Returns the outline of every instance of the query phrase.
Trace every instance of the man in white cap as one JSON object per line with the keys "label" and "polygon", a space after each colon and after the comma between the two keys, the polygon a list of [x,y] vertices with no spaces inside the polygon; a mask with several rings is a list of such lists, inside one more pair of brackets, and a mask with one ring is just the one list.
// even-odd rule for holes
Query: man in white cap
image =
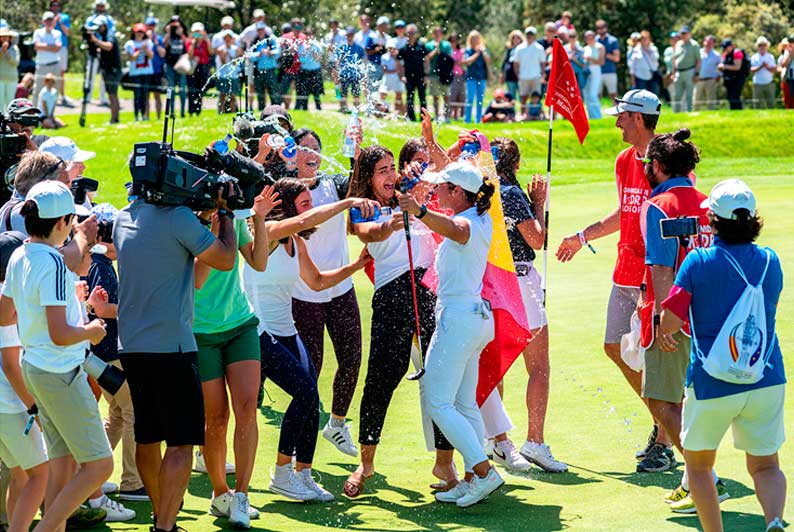
{"label": "man in white cap", "polygon": [[546,63],[546,54],[544,48],[536,39],[537,30],[534,26],[530,26],[525,29],[525,40],[513,50],[510,59],[513,68],[518,78],[518,83],[522,118],[528,118],[527,102],[531,94],[535,92],[542,93],[542,84]]}
{"label": "man in white cap", "polygon": [[[657,96],[647,90],[629,90],[622,98],[616,100],[616,106],[607,110],[607,114],[617,116],[616,126],[622,131],[623,141],[631,145],[619,154],[615,163],[615,175],[617,184],[619,205],[603,218],[564,238],[555,254],[560,262],[569,262],[578,251],[594,240],[619,232],[618,253],[612,279],[613,283],[608,303],[604,347],[605,353],[618,367],[637,395],[641,395],[642,375],[629,367],[622,359],[620,345],[622,336],[631,330],[631,318],[640,298],[640,287],[643,281],[645,260],[645,248],[640,226],[640,208],[650,194],[650,188],[642,162],[648,145],[654,136],[662,105]],[[652,446],[658,442],[669,444],[670,439],[654,420],[654,426],[646,448],[635,456],[639,460],[644,460]],[[669,469],[672,450],[663,457],[657,457],[659,462],[666,461]]]}
{"label": "man in white cap", "polygon": [[[39,151],[50,153],[66,163],[66,169],[69,176],[69,183],[79,177],[81,177],[86,167],[85,162],[95,157],[96,153],[91,151],[81,150],[72,139],[62,136],[55,136],[48,139],[39,147]],[[90,209],[90,201],[88,207]]]}
{"label": "man in white cap", "polygon": [[36,76],[31,100],[37,103],[39,94],[44,87],[44,79],[47,74],[52,74],[57,77],[60,76],[60,51],[62,47],[62,36],[61,32],[55,29],[55,17],[54,13],[50,11],[46,11],[42,16],[42,27],[36,30],[33,34],[33,41],[36,54],[35,62],[36,64]]}
{"label": "man in white cap", "polygon": [[774,57],[769,51],[770,41],[764,36],[759,36],[755,43],[757,52],[750,57],[750,71],[753,75],[752,79],[753,101],[755,109],[764,108],[774,109],[775,105],[775,90],[774,75],[777,70],[776,62]]}
{"label": "man in white cap", "polygon": [[221,30],[213,35],[211,41],[211,53],[215,55],[215,61],[216,71],[222,67],[221,57],[215,51],[224,46],[226,35],[231,35],[234,44],[239,45],[240,36],[233,31],[234,21],[233,17],[229,16],[224,16],[221,20]]}
{"label": "man in white cap", "polygon": [[[97,27],[101,25],[100,22],[103,21],[107,28],[107,36],[115,35],[115,22],[112,16],[108,13],[109,3],[105,0],[95,0],[94,5],[94,12],[86,19],[84,27]],[[109,107],[111,104],[107,94],[104,76],[100,80],[100,92],[99,97],[100,101],[100,105]],[[93,84],[99,73],[99,61],[93,61],[93,70],[88,88],[88,95],[93,94]],[[87,66],[92,62],[86,61]]]}
{"label": "man in white cap", "polygon": [[[253,13],[253,22],[243,30],[240,35],[240,44],[244,46],[247,49],[257,42],[257,24],[261,23],[265,23],[266,16],[264,10],[260,9],[255,9]],[[265,25],[265,33],[267,36],[272,35],[272,30],[269,26]]]}
{"label": "man in white cap", "polygon": [[691,112],[693,108],[694,84],[701,66],[700,46],[691,36],[690,27],[685,25],[680,28],[679,33],[680,40],[676,43],[673,54],[672,63],[673,70],[672,77],[674,85],[674,96],[672,104],[672,112]]}

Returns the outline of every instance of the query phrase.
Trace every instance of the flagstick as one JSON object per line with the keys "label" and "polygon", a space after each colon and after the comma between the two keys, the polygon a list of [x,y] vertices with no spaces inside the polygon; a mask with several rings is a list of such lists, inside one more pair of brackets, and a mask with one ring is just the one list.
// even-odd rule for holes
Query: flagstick
{"label": "flagstick", "polygon": [[545,231],[543,247],[543,273],[541,286],[542,286],[544,296],[543,303],[545,308],[546,302],[547,276],[548,260],[548,242],[550,215],[550,188],[551,172],[552,150],[553,125],[554,113],[554,105],[549,106],[549,127],[547,157],[546,188],[545,210],[544,215]]}

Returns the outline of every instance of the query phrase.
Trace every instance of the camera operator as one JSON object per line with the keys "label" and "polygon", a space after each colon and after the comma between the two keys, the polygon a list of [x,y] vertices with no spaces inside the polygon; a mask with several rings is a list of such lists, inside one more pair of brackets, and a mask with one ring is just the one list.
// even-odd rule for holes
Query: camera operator
{"label": "camera operator", "polygon": [[98,69],[104,81],[111,112],[110,124],[119,123],[119,108],[118,89],[121,79],[121,61],[118,43],[111,28],[111,22],[106,16],[102,15],[93,18],[84,28],[88,46],[89,62],[93,61],[98,62]]}
{"label": "camera operator", "polygon": [[[88,27],[96,25],[96,21],[99,17],[103,17],[106,21],[109,34],[115,35],[115,22],[113,18],[107,11],[108,5],[106,0],[95,0],[93,13],[87,17],[84,27]],[[93,92],[93,83],[99,71],[99,63],[89,61],[91,55],[96,55],[96,51],[87,47],[86,68],[91,67],[91,73],[87,69],[85,75],[89,77],[88,94],[90,99]],[[105,82],[100,82],[100,104],[107,107],[109,104],[106,92]],[[88,40],[84,34],[84,44],[89,45]]]}
{"label": "camera operator", "polygon": [[[176,530],[175,523],[191,472],[193,445],[204,445],[205,424],[203,398],[197,363],[197,346],[192,330],[194,302],[194,259],[218,270],[228,271],[234,267],[237,255],[237,242],[233,217],[220,190],[216,202],[218,209],[211,223],[219,229],[217,239],[187,206],[158,206],[137,199],[118,213],[113,232],[113,241],[116,248],[120,282],[118,316],[120,357],[130,388],[135,416],[136,458],[138,469],[153,506],[155,532]],[[165,440],[167,447],[165,455],[161,457],[161,444]],[[162,485],[159,479],[169,479]]]}
{"label": "camera operator", "polygon": [[8,118],[7,125],[13,133],[24,135],[27,139],[27,144],[26,151],[36,151],[40,145],[49,138],[47,135],[34,135],[33,132],[38,122],[41,115],[41,110],[32,103],[29,99],[23,98],[18,98],[11,101],[6,110]]}
{"label": "camera operator", "polygon": [[[21,212],[22,206],[29,191],[35,184],[47,180],[57,180],[68,186],[69,180],[69,175],[66,162],[50,153],[36,151],[25,154],[20,161],[14,181],[15,195],[0,210],[0,220],[3,230],[17,230],[27,235],[24,218]],[[68,269],[76,272],[87,252],[95,245],[97,238],[97,224],[95,216],[91,216],[82,222],[78,223],[74,221],[72,225],[73,235],[68,244],[62,246],[59,250]]]}

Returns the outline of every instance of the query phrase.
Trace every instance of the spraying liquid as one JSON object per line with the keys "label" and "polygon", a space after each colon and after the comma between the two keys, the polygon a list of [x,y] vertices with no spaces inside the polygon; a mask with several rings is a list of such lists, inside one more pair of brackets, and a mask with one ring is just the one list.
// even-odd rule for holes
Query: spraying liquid
{"label": "spraying liquid", "polygon": [[345,135],[342,152],[344,157],[351,158],[355,156],[356,146],[356,141],[353,136],[353,128],[359,126],[358,117],[358,109],[354,107],[352,111],[348,125],[345,131]]}
{"label": "spraying liquid", "polygon": [[373,216],[366,218],[363,215],[360,209],[356,207],[350,209],[350,219],[353,224],[375,221],[382,216],[391,216],[393,212],[393,209],[386,207],[375,207]]}

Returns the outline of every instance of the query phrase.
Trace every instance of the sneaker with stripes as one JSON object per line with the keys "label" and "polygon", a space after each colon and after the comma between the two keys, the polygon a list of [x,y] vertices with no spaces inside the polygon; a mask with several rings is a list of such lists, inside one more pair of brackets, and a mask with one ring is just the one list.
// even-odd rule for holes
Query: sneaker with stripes
{"label": "sneaker with stripes", "polygon": [[332,419],[329,419],[322,432],[323,437],[334,445],[338,450],[344,454],[354,457],[358,456],[358,450],[352,439],[349,428],[349,424],[342,423],[341,425],[332,425]]}

